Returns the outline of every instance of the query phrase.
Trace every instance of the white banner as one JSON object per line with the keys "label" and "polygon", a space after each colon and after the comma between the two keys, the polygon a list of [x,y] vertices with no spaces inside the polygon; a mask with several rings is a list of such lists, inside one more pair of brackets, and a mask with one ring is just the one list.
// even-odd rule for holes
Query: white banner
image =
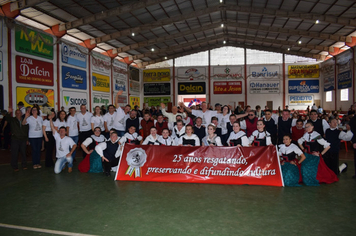
{"label": "white banner", "polygon": [[75,107],[77,111],[79,111],[82,104],[87,105],[87,109],[88,107],[88,97],[87,93],[83,92],[75,91],[68,91],[64,90],[62,94],[62,106],[64,106],[65,110],[67,110],[71,107]]}
{"label": "white banner", "polygon": [[281,70],[279,65],[253,65],[249,67],[248,76],[251,79],[279,79],[280,76],[282,76]]}
{"label": "white banner", "polygon": [[276,94],[280,93],[280,81],[251,81],[249,84],[249,89],[251,94],[271,94]]}
{"label": "white banner", "polygon": [[206,67],[185,67],[181,68],[178,68],[177,71],[177,79],[180,80],[204,80],[207,78]]}
{"label": "white banner", "polygon": [[243,66],[215,66],[217,67],[213,67],[213,74],[212,72],[211,78],[217,80],[227,80],[231,79],[232,80],[243,79],[244,73],[244,71]]}
{"label": "white banner", "polygon": [[289,105],[292,106],[312,106],[314,102],[313,101],[313,95],[302,96],[298,96],[299,95],[295,96],[289,96]]}
{"label": "white banner", "polygon": [[109,75],[110,77],[111,69],[111,58],[103,55],[102,54],[93,52],[91,57],[92,71],[97,72],[101,74]]}
{"label": "white banner", "polygon": [[113,80],[114,90],[116,91],[123,90],[124,92],[127,91],[127,77],[128,79],[127,65],[124,63],[117,60],[114,60],[113,63]]}

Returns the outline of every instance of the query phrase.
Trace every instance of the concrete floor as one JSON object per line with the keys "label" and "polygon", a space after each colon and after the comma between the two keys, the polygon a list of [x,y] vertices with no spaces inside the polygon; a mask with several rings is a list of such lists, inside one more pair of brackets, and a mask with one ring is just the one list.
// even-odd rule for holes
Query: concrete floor
{"label": "concrete floor", "polygon": [[[75,167],[73,173],[64,172],[58,175],[54,174],[52,168],[20,170],[14,173],[7,163],[0,166],[0,235],[59,235],[24,230],[4,228],[1,224],[6,224],[77,233],[96,235],[196,235],[290,235],[356,235],[356,180],[350,177],[354,174],[353,161],[347,160],[349,167],[348,172],[341,174],[339,182],[333,184],[316,187],[278,187],[164,183],[136,182],[123,182],[113,181],[114,175],[109,178],[101,174],[80,173]],[[353,152],[342,151],[340,158],[351,159]]]}

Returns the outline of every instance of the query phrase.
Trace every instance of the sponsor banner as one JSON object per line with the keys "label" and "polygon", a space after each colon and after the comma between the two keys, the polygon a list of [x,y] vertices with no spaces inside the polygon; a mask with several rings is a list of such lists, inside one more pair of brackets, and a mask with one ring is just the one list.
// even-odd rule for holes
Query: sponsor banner
{"label": "sponsor banner", "polygon": [[334,90],[335,88],[335,66],[332,62],[332,64],[328,64],[323,66],[322,69],[323,76],[324,80],[324,92]]}
{"label": "sponsor banner", "polygon": [[[119,95],[118,98],[117,102],[121,108],[122,107],[123,107],[127,105],[128,103],[127,96],[123,95]],[[114,94],[114,99],[116,95],[117,94]]]}
{"label": "sponsor banner", "polygon": [[0,49],[3,45],[3,37],[4,33],[3,20],[0,20]]}
{"label": "sponsor banner", "polygon": [[97,72],[101,74],[110,75],[111,71],[111,60],[110,58],[98,53],[92,53],[91,59],[92,63],[92,71]]}
{"label": "sponsor banner", "polygon": [[254,81],[249,83],[249,89],[251,94],[271,94],[271,93],[275,94],[280,93],[280,81]]}
{"label": "sponsor banner", "polygon": [[319,80],[289,80],[288,83],[288,92],[291,93],[319,93]]}
{"label": "sponsor banner", "polygon": [[77,111],[80,111],[80,107],[83,103],[83,105],[87,105],[88,103],[88,98],[87,93],[83,92],[73,91],[68,91],[64,90],[62,96],[63,97],[62,104],[65,108],[65,110],[67,110],[71,107],[75,107]]}
{"label": "sponsor banner", "polygon": [[178,93],[179,95],[190,94],[206,94],[206,86],[205,82],[181,82],[183,83],[178,83]]}
{"label": "sponsor banner", "polygon": [[87,54],[84,52],[82,52],[86,49],[81,49],[81,51],[76,47],[68,45],[69,44],[62,43],[61,45],[62,51],[61,49],[62,55],[62,62],[68,64],[84,68],[88,67],[87,66]]}
{"label": "sponsor banner", "polygon": [[53,37],[50,36],[36,31],[31,30],[31,29],[18,26],[16,26],[15,29],[15,48],[17,52],[19,52],[36,56],[52,60],[53,58]]}
{"label": "sponsor banner", "polygon": [[17,105],[20,101],[23,102],[25,107],[29,106],[33,107],[32,106],[36,104],[40,106],[40,107],[43,112],[47,112],[52,108],[54,108],[54,90],[50,89],[21,87],[17,87],[16,90],[16,103]]}
{"label": "sponsor banner", "polygon": [[62,66],[62,87],[68,88],[81,89],[86,90],[87,88],[87,75],[86,71],[73,68],[64,66]]}
{"label": "sponsor banner", "polygon": [[140,93],[140,85],[139,83],[134,81],[130,81],[130,93]]}
{"label": "sponsor banner", "polygon": [[100,106],[100,108],[103,104],[106,108],[110,103],[110,94],[104,93],[93,93],[93,108],[94,110],[95,106]]}
{"label": "sponsor banner", "polygon": [[140,97],[138,97],[130,96],[130,102],[131,108],[134,108],[135,104],[136,105],[140,106]]}
{"label": "sponsor banner", "polygon": [[117,60],[114,60],[112,68],[113,70],[113,76],[114,86],[114,90],[117,91],[121,90],[126,91],[127,81],[127,65]]}
{"label": "sponsor banner", "polygon": [[145,96],[156,95],[170,95],[171,93],[171,87],[170,83],[150,83],[148,84],[144,84],[144,94]]}
{"label": "sponsor banner", "polygon": [[219,184],[229,184],[240,185],[244,184],[255,185],[284,186],[276,146],[260,147],[203,147],[199,146],[195,147],[189,147],[183,146],[179,147],[171,146],[139,145],[125,144],[124,148],[115,179],[117,180],[136,181],[173,182],[198,183]]}
{"label": "sponsor banner", "polygon": [[157,69],[143,70],[143,81],[146,82],[157,82],[170,81],[170,77],[171,77],[170,73],[170,69],[169,68],[167,69]]}
{"label": "sponsor banner", "polygon": [[134,67],[130,67],[130,80],[139,81],[139,69],[138,69]]}
{"label": "sponsor banner", "polygon": [[308,95],[306,96],[289,96],[289,105],[294,106],[312,106],[314,102],[313,101],[313,97],[312,95]]}
{"label": "sponsor banner", "polygon": [[252,79],[278,79],[281,74],[280,71],[280,66],[278,65],[255,65],[249,67],[249,77]]}
{"label": "sponsor banner", "polygon": [[54,82],[53,80],[54,76],[53,69],[53,64],[51,63],[46,62],[38,60],[17,55],[16,58],[16,80],[18,83],[35,84],[50,86],[53,86]]}
{"label": "sponsor banner", "polygon": [[4,92],[3,85],[0,85],[0,110],[4,110]]}
{"label": "sponsor banner", "polygon": [[314,65],[289,65],[288,68],[288,78],[318,78],[320,77],[320,73],[319,66],[318,64]]}
{"label": "sponsor banner", "polygon": [[219,81],[217,82],[213,82],[213,93],[216,94],[242,94],[242,82],[240,81]]}
{"label": "sponsor banner", "polygon": [[216,66],[218,67],[213,67],[213,74],[211,77],[212,79],[219,80],[238,79],[242,79],[243,77],[243,67],[241,66],[228,66],[230,67],[224,66]]}
{"label": "sponsor banner", "polygon": [[[4,79],[3,74],[3,54],[0,50],[0,81],[3,81],[3,77]],[[0,22],[2,22],[1,19]]]}
{"label": "sponsor banner", "polygon": [[92,87],[93,91],[110,92],[110,77],[108,76],[95,73],[92,73]]}
{"label": "sponsor banner", "polygon": [[171,103],[171,97],[145,97],[144,99],[144,103],[148,104],[148,106],[160,106],[161,103],[163,103],[167,105],[170,101]]}
{"label": "sponsor banner", "polygon": [[206,75],[206,67],[199,67],[193,68],[189,67],[191,68],[178,68],[177,71],[177,79],[180,80],[205,80],[207,76]]}
{"label": "sponsor banner", "polygon": [[352,87],[352,72],[353,71],[349,70],[338,74],[338,89],[343,89]]}

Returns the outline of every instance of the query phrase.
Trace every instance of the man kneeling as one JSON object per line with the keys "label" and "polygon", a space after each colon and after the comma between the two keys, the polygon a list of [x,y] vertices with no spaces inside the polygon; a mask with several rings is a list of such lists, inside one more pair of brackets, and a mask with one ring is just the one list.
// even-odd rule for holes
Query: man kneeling
{"label": "man kneeling", "polygon": [[63,126],[59,128],[58,133],[55,129],[55,128],[52,120],[54,116],[53,114],[49,116],[50,120],[50,123],[53,135],[56,142],[56,156],[57,160],[55,164],[54,171],[57,175],[58,174],[64,169],[67,162],[68,162],[68,172],[70,173],[72,172],[73,162],[72,154],[75,150],[77,146],[73,140],[73,139],[67,136],[66,135],[66,127]]}
{"label": "man kneeling", "polygon": [[110,173],[111,167],[117,166],[118,164],[120,152],[119,147],[119,140],[118,136],[116,132],[112,132],[110,135],[110,140],[103,142],[99,144],[94,148],[97,153],[102,159],[103,164],[104,172],[106,176],[110,176]]}

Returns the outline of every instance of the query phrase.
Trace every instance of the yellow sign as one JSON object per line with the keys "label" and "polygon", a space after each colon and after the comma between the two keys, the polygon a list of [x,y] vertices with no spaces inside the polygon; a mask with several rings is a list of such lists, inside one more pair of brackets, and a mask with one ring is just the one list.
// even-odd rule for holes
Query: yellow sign
{"label": "yellow sign", "polygon": [[146,82],[157,82],[166,81],[170,81],[170,69],[152,69],[150,70],[144,70],[143,73],[143,81]]}
{"label": "yellow sign", "polygon": [[130,97],[130,101],[131,109],[134,109],[135,104],[136,105],[140,106],[140,97]]}
{"label": "yellow sign", "polygon": [[25,107],[29,106],[33,107],[32,106],[36,104],[39,105],[43,112],[47,112],[48,111],[52,108],[54,108],[54,90],[50,89],[31,88],[25,87],[17,87],[16,90],[16,104],[20,103],[18,102],[23,102]]}
{"label": "yellow sign", "polygon": [[110,77],[108,76],[103,75],[95,73],[92,73],[92,87],[94,91],[109,92],[110,92]]}
{"label": "yellow sign", "polygon": [[319,78],[320,76],[320,72],[319,65],[317,64],[315,65],[289,65],[288,68],[288,77],[291,78]]}

